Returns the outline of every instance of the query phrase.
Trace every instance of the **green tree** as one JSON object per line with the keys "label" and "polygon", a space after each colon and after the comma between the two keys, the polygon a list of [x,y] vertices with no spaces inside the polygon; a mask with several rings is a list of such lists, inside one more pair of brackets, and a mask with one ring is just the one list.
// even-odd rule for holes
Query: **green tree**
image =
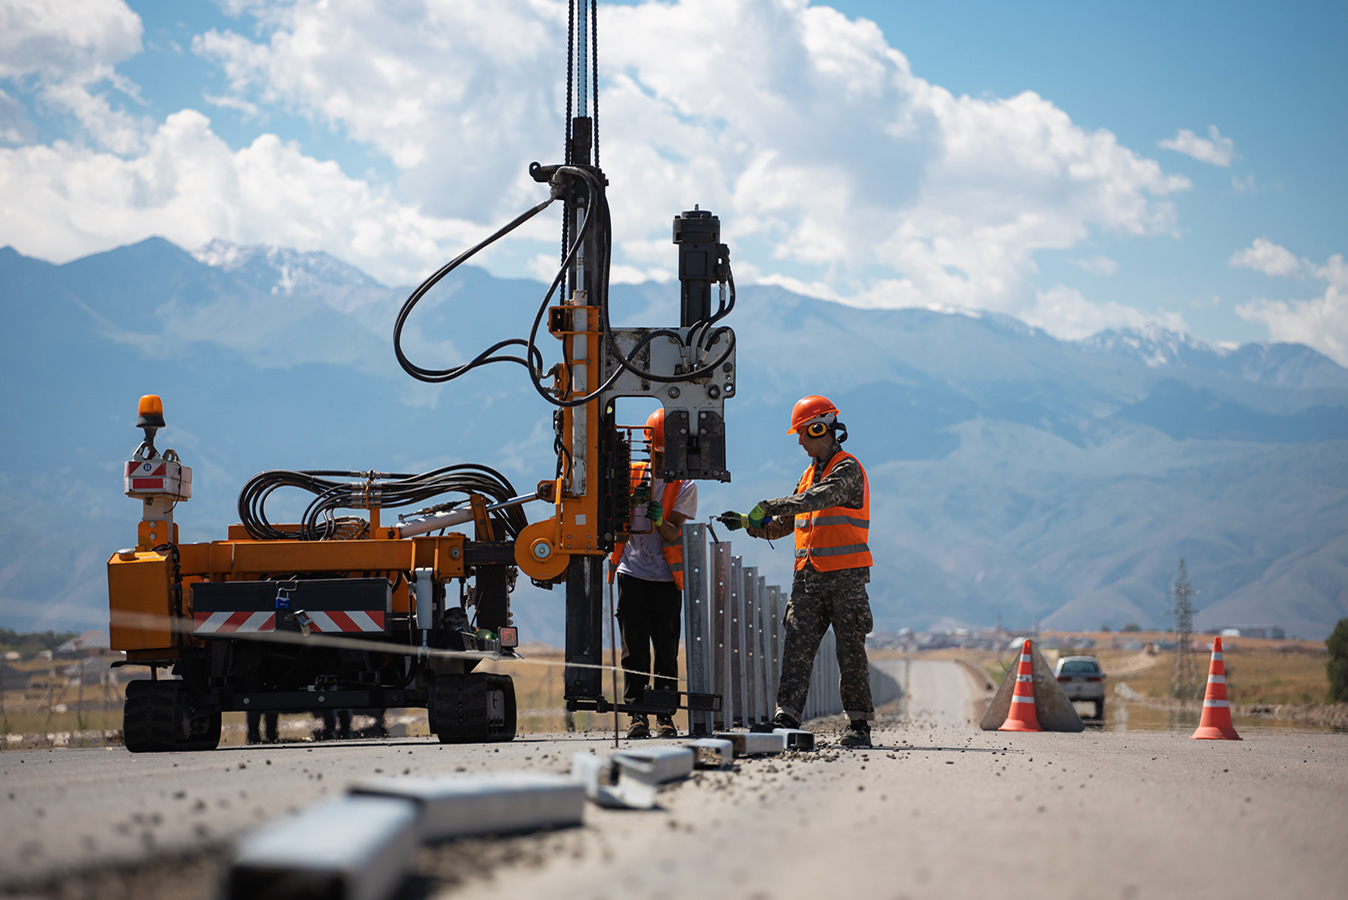
{"label": "green tree", "polygon": [[1335,702],[1348,702],[1348,618],[1339,620],[1333,632],[1326,642],[1329,658],[1327,666],[1331,700]]}
{"label": "green tree", "polygon": [[31,656],[41,650],[52,650],[69,640],[78,636],[78,632],[56,632],[50,631],[42,632],[22,633],[0,626],[0,651],[18,651],[24,656]]}
{"label": "green tree", "polygon": [[1141,632],[1141,628],[1139,624],[1130,622],[1124,625],[1121,629],[1122,632],[1131,633]]}

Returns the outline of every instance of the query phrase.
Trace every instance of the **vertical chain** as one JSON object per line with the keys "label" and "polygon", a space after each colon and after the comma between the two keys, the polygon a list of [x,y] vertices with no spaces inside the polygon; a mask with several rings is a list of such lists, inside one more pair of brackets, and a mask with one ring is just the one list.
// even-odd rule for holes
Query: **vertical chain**
{"label": "vertical chain", "polygon": [[[564,145],[563,160],[568,165],[572,163],[572,146],[571,137],[573,96],[572,91],[574,55],[575,23],[575,4],[581,0],[568,0],[568,23],[566,97],[566,107],[564,115]],[[569,233],[569,217],[564,213],[562,217],[562,234],[560,256],[561,261],[565,260],[567,252]]]}
{"label": "vertical chain", "polygon": [[591,65],[593,84],[592,123],[593,163],[596,169],[600,168],[599,145],[599,92],[597,34],[597,8],[598,0],[592,0],[589,39],[592,61]]}
{"label": "vertical chain", "polygon": [[575,4],[580,0],[568,0],[568,27],[566,79],[567,93],[566,97],[564,162],[569,165],[573,162],[571,155],[571,135],[573,104],[574,58],[575,54]]}

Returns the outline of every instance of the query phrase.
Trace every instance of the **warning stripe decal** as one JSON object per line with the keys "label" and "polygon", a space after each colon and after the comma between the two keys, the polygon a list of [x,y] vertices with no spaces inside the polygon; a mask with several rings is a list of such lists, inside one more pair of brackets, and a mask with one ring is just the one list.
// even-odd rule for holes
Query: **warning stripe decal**
{"label": "warning stripe decal", "polygon": [[263,611],[244,611],[198,612],[194,614],[194,633],[201,634],[259,633],[275,631],[275,613]]}
{"label": "warning stripe decal", "polygon": [[327,633],[356,632],[384,632],[384,612],[379,610],[350,610],[344,611],[330,610],[328,611],[306,611],[312,621],[314,630]]}
{"label": "warning stripe decal", "polygon": [[[195,612],[194,617],[194,634],[223,634],[275,632],[275,613],[266,611],[244,611]],[[384,631],[385,613],[381,610],[352,610],[344,611],[332,610],[328,611],[305,611],[312,623],[313,630],[325,633],[380,633]]]}

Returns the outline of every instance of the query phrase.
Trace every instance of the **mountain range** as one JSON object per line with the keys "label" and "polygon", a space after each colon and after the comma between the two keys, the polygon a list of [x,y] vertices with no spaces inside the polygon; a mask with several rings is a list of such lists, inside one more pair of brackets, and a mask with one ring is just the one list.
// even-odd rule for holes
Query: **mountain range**
{"label": "mountain range", "polygon": [[[851,308],[763,286],[741,288],[728,323],[738,335],[738,392],[726,405],[730,484],[701,483],[699,518],[789,492],[807,461],[787,429],[791,403],[808,392],[827,394],[839,407],[872,489],[873,606],[877,630],[992,625],[1070,629],[1173,624],[1171,588],[1181,558],[1198,593],[1196,627],[1273,623],[1305,638],[1323,638],[1348,611],[1348,371],[1305,345],[1265,343],[1223,349],[1165,329],[1113,330],[1065,342],[1011,318],[985,314]],[[121,494],[121,466],[142,437],[133,424],[140,394],[161,394],[168,424],[158,439],[194,468],[194,497],[176,512],[183,542],[221,538],[236,515],[237,492],[251,475],[268,468],[417,472],[456,462],[486,463],[525,487],[554,472],[550,411],[517,365],[486,366],[446,385],[422,385],[400,371],[391,348],[392,323],[406,295],[325,254],[215,242],[192,253],[159,238],[58,265],[0,248],[5,439],[0,451],[0,624],[19,629],[98,627],[106,622],[105,559],[134,540],[138,506]],[[526,335],[546,286],[464,266],[427,298],[409,321],[404,347],[415,362],[438,367],[465,361],[497,340]],[[615,324],[655,326],[678,321],[677,284],[614,285]],[[562,643],[563,595],[521,585],[513,601],[523,638]],[[791,549],[736,536],[734,549],[773,583],[790,584]],[[619,401],[619,421],[640,424],[650,401]]]}

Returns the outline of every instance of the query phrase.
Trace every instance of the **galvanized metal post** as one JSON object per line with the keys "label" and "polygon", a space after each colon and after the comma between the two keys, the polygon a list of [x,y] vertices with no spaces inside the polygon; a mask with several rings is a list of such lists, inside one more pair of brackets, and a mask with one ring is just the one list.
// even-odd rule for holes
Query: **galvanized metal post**
{"label": "galvanized metal post", "polygon": [[747,727],[757,722],[761,713],[759,694],[759,670],[761,661],[757,649],[758,644],[759,614],[756,594],[758,581],[757,567],[743,567],[743,612],[745,640],[742,646],[742,656],[745,675],[745,712],[744,723]]}
{"label": "galvanized metal post", "polygon": [[[706,525],[687,523],[682,528],[684,567],[685,670],[687,679],[687,691],[695,693],[711,693],[711,642],[709,632],[710,623],[707,574]],[[690,734],[710,734],[713,727],[710,712],[696,712],[690,709],[688,714]]]}
{"label": "galvanized metal post", "polygon": [[715,718],[715,730],[724,730],[734,719],[734,699],[731,684],[732,626],[733,622],[730,593],[730,560],[731,548],[729,542],[718,542],[713,547],[711,556],[712,632],[714,639],[712,675],[714,691],[722,696],[722,710]]}
{"label": "galvanized metal post", "polygon": [[731,639],[731,691],[735,697],[735,709],[736,715],[732,722],[736,724],[743,724],[746,720],[746,668],[745,663],[746,629],[744,602],[743,560],[741,556],[732,556],[730,564],[730,613],[732,618]]}
{"label": "galvanized metal post", "polygon": [[768,588],[768,607],[770,612],[771,630],[771,650],[769,658],[770,676],[770,705],[775,711],[780,682],[782,651],[784,636],[784,606],[780,587],[773,585]]}
{"label": "galvanized metal post", "polygon": [[758,576],[755,594],[758,628],[758,638],[756,646],[759,676],[759,721],[771,720],[774,709],[772,701],[774,696],[771,690],[772,668],[772,661],[770,652],[772,611],[768,602],[768,589],[765,576]]}

